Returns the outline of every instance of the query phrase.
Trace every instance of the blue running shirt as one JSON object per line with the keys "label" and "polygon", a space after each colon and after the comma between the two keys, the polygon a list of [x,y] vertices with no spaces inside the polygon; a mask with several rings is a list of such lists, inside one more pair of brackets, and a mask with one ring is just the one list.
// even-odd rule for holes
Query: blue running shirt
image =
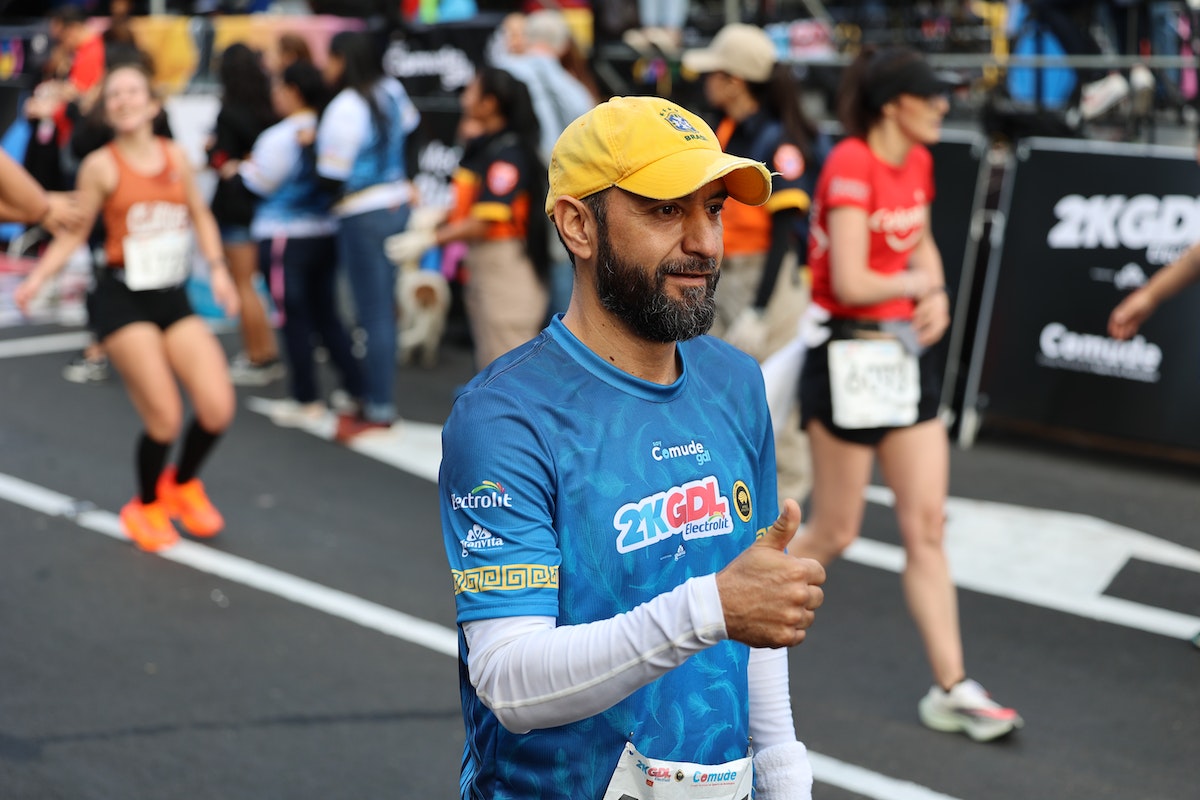
{"label": "blue running shirt", "polygon": [[[720,571],[778,517],[774,447],[760,369],[753,359],[708,335],[678,344],[683,375],[669,387],[643,381],[613,367],[586,347],[557,318],[537,338],[497,360],[472,380],[456,399],[444,430],[440,493],[443,534],[454,583],[458,622],[527,615],[556,617],[559,627],[609,619],[673,589],[690,578]],[[460,684],[466,733],[461,798],[601,798],[627,739],[649,757],[714,764],[746,756],[748,743],[747,646],[728,640],[701,652],[602,713],[577,722],[518,735],[504,729],[476,695],[468,678],[464,638],[460,630]]]}

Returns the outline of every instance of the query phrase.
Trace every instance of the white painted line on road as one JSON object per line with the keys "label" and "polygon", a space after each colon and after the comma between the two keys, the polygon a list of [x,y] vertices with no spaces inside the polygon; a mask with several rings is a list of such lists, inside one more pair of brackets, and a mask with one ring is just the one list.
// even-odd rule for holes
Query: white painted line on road
{"label": "white painted line on road", "polygon": [[[256,589],[455,658],[458,654],[456,631],[293,575],[184,539],[174,546],[156,554],[166,559]],[[95,508],[89,503],[0,472],[0,498],[45,515],[70,519],[81,527],[128,543],[115,514]],[[810,751],[809,756],[815,779],[873,800],[957,800],[914,783],[893,778]]]}
{"label": "white painted line on road", "polygon": [[956,800],[952,796],[941,793],[915,783],[889,777],[809,750],[808,755],[815,778],[824,783],[838,787],[859,795],[880,800]]}
{"label": "white painted line on road", "polygon": [[83,349],[91,340],[91,336],[87,331],[74,332],[28,337],[18,339],[0,340],[0,359],[52,353],[67,352]]}
{"label": "white painted line on road", "polygon": [[[296,576],[184,539],[175,546],[157,554],[166,559],[280,597],[449,656],[457,657],[457,633],[453,630]],[[116,515],[106,511],[89,508],[89,504],[11,476],[0,474],[0,498],[48,515],[72,519],[81,527],[127,542]]]}

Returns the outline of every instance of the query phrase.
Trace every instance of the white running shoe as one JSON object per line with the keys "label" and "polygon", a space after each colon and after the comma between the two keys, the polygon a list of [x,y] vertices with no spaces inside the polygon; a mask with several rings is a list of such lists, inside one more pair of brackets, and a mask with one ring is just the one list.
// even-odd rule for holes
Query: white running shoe
{"label": "white running shoe", "polygon": [[234,385],[243,386],[262,387],[270,384],[285,377],[287,373],[286,368],[282,361],[278,358],[263,364],[255,364],[243,353],[239,353],[232,360],[229,367],[231,381]]}
{"label": "white running shoe", "polygon": [[329,411],[323,402],[317,401],[302,404],[292,399],[283,399],[273,404],[268,413],[270,420],[280,427],[301,428],[309,428],[319,424],[329,415]]}
{"label": "white running shoe", "polygon": [[81,353],[65,365],[62,371],[63,377],[70,382],[82,384],[106,381],[109,377],[109,366],[107,358],[91,359],[87,358],[86,354]]}
{"label": "white running shoe", "polygon": [[957,683],[948,693],[937,686],[933,686],[919,704],[919,715],[922,723],[931,729],[946,732],[964,732],[975,741],[986,742],[1005,735],[1023,726],[1023,720],[1014,709],[1003,707],[991,699],[987,691],[976,681],[967,679]]}

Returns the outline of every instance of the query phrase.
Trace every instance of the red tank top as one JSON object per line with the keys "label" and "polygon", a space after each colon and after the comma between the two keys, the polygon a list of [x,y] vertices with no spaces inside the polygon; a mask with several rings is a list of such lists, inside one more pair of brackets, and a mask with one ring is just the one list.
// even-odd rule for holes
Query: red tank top
{"label": "red tank top", "polygon": [[118,167],[117,187],[104,203],[103,214],[106,234],[105,249],[108,266],[116,269],[124,265],[123,241],[127,235],[143,235],[187,230],[191,224],[184,181],[175,164],[165,140],[160,137],[158,141],[163,151],[165,167],[155,175],[146,175],[133,169],[121,155],[115,143],[107,145]]}

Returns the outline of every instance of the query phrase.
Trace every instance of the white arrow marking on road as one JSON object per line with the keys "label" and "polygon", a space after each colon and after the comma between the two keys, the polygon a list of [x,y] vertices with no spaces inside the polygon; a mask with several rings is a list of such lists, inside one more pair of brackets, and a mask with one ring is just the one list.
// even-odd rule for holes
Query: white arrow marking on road
{"label": "white arrow marking on road", "polygon": [[[351,449],[432,482],[437,483],[441,456],[441,425],[405,420],[400,420],[387,431],[374,431],[355,438],[347,446]],[[331,412],[300,428],[323,439],[332,440],[336,426],[336,416]],[[258,397],[249,397],[246,401],[246,408],[270,418],[273,410],[280,406],[281,401]]]}
{"label": "white arrow marking on road", "polygon": [[[1190,639],[1200,628],[1200,617],[1154,607],[1102,594],[1131,558],[1200,573],[1200,552],[1126,527],[1081,514],[952,497],[947,500],[946,548],[957,586],[1079,616],[1176,638]],[[898,546],[860,538],[844,554],[849,560],[898,572],[904,568],[904,550]],[[890,489],[871,485],[866,491],[868,501],[891,507],[895,499]]]}

